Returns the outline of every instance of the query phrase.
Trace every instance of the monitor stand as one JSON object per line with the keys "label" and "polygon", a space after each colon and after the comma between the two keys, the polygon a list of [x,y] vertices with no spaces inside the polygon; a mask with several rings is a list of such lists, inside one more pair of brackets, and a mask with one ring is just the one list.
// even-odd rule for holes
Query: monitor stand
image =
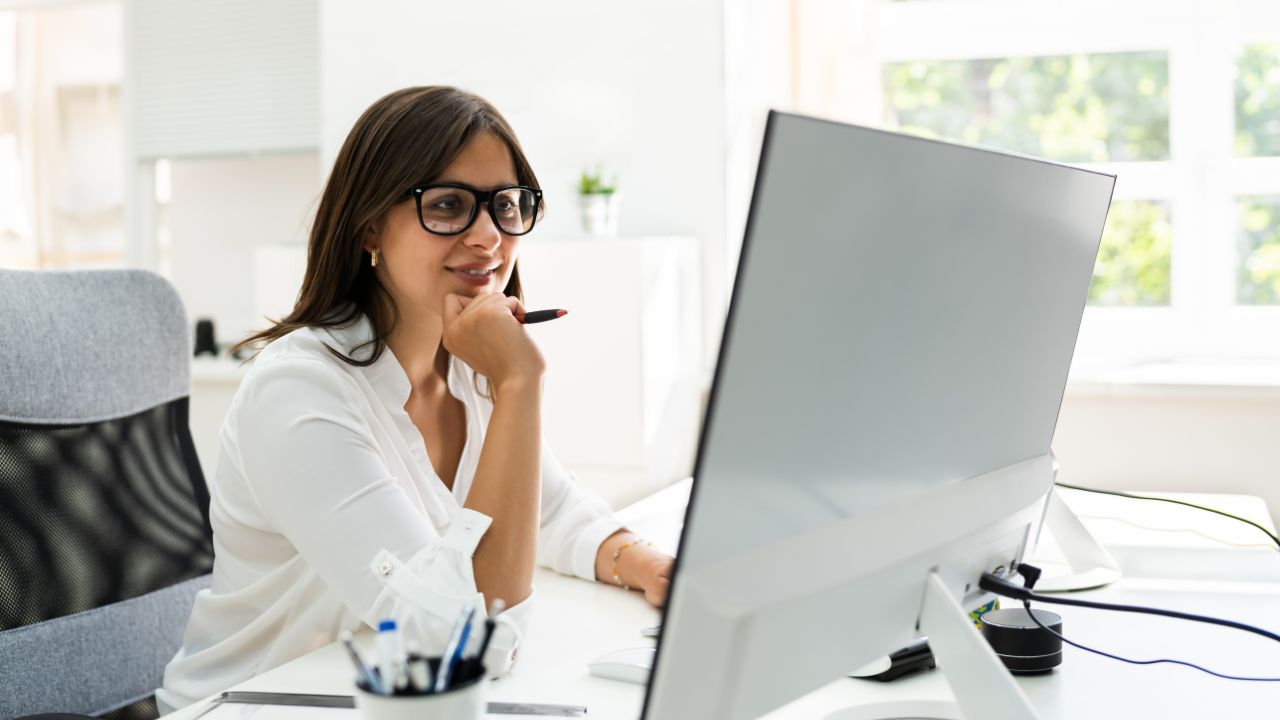
{"label": "monitor stand", "polygon": [[1061,563],[1033,561],[1040,565],[1044,572],[1034,589],[1038,592],[1061,592],[1091,589],[1106,585],[1120,579],[1122,572],[1118,563],[1108,551],[1102,546],[1061,498],[1059,489],[1055,488],[1048,496],[1044,525],[1057,543],[1065,561],[1065,566]]}
{"label": "monitor stand", "polygon": [[927,580],[919,625],[920,634],[927,636],[939,670],[943,672],[956,699],[954,703],[942,701],[900,701],[878,702],[845,708],[826,716],[826,720],[958,720],[962,718],[981,718],[985,720],[1034,720],[1039,717],[1010,673],[974,626],[966,610],[961,606],[936,573],[931,572]]}

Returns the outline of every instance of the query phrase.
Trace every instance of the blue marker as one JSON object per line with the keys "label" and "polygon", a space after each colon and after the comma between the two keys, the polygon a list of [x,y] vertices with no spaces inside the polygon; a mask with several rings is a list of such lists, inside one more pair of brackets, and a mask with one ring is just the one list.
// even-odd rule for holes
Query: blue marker
{"label": "blue marker", "polygon": [[440,667],[436,675],[434,691],[438,693],[446,691],[452,678],[453,671],[466,647],[470,634],[471,624],[476,611],[474,605],[468,605],[461,613],[453,628],[444,653],[441,659]]}

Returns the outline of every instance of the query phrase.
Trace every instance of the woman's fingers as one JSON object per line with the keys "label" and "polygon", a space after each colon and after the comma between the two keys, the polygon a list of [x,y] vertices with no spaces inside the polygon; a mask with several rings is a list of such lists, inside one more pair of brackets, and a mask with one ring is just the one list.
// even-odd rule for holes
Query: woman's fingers
{"label": "woman's fingers", "polygon": [[659,577],[653,583],[645,592],[645,597],[648,602],[656,607],[660,607],[664,606],[668,598],[670,582],[666,577]]}
{"label": "woman's fingers", "polygon": [[504,302],[514,316],[520,317],[526,313],[526,309],[522,302],[518,298],[504,295]]}
{"label": "woman's fingers", "polygon": [[471,299],[461,295],[450,293],[444,297],[443,318],[446,324],[450,323],[457,318],[470,303]]}
{"label": "woman's fingers", "polygon": [[443,341],[446,350],[458,357],[496,386],[502,385],[505,380],[540,377],[545,370],[545,362],[536,346],[513,315],[523,312],[523,305],[517,300],[496,292],[470,297],[447,295],[445,299],[444,331]]}

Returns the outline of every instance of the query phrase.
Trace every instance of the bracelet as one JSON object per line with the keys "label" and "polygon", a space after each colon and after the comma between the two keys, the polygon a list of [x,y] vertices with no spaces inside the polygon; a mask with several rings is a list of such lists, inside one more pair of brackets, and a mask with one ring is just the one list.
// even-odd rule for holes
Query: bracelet
{"label": "bracelet", "polygon": [[645,539],[637,538],[622,545],[614,552],[612,561],[613,563],[613,581],[619,586],[629,591],[631,588],[622,581],[619,573],[618,562],[622,552],[635,545],[645,545],[653,547],[652,543]]}

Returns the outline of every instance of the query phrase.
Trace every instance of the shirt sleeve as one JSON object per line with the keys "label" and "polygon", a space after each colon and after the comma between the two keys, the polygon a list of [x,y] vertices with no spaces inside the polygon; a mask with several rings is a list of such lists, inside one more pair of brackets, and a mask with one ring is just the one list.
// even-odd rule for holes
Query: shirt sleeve
{"label": "shirt sleeve", "polygon": [[572,575],[588,580],[596,580],[595,563],[598,550],[604,540],[622,528],[622,524],[614,519],[609,505],[596,494],[582,487],[557,459],[545,440],[542,446],[542,507],[537,556],[539,564],[566,575]]}
{"label": "shirt sleeve", "polygon": [[[486,609],[473,575],[472,554],[492,521],[488,516],[463,508],[447,528],[436,528],[415,506],[385,465],[369,426],[358,410],[366,401],[340,372],[315,359],[282,359],[256,369],[243,388],[244,395],[235,410],[240,430],[238,460],[260,510],[276,531],[285,536],[328,587],[363,622],[375,628],[381,619],[394,618],[402,628],[407,642],[429,655],[441,655],[454,622],[469,605],[483,618]],[[484,661],[491,675],[509,670],[528,619],[530,598],[502,613]]]}

